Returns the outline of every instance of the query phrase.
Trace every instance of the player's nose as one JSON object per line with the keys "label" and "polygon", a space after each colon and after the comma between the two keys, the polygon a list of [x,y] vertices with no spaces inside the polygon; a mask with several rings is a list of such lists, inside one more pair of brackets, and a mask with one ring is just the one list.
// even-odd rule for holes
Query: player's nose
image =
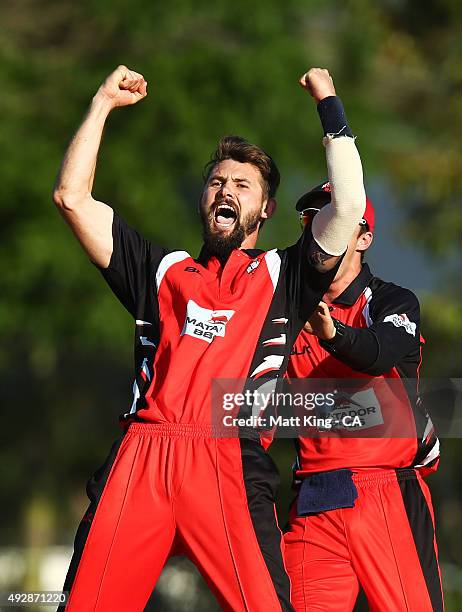
{"label": "player's nose", "polygon": [[232,185],[228,182],[223,182],[219,191],[217,195],[218,195],[219,199],[225,200],[228,199],[234,200],[234,193],[232,189]]}

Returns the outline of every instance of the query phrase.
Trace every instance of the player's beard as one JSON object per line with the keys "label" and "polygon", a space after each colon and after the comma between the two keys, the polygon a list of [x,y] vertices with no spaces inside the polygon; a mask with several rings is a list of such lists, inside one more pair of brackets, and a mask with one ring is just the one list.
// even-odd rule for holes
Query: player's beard
{"label": "player's beard", "polygon": [[203,227],[203,236],[204,244],[209,255],[214,256],[224,265],[234,249],[239,249],[247,236],[251,234],[256,230],[261,219],[261,213],[258,211],[250,213],[241,221],[237,219],[232,231],[228,233],[217,231],[212,229],[212,218],[206,215],[202,210],[201,215]]}

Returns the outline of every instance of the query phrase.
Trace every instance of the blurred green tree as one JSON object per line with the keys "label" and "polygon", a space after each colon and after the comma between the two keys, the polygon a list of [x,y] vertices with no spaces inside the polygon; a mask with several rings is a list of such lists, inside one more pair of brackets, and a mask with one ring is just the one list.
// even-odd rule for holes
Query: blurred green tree
{"label": "blurred green tree", "polygon": [[[197,252],[201,241],[196,206],[201,187],[201,171],[221,134],[238,133],[270,150],[283,172],[278,219],[264,227],[262,246],[283,245],[296,238],[298,229],[291,205],[307,186],[315,184],[326,174],[320,128],[312,102],[297,85],[297,78],[313,64],[330,68],[359,141],[368,184],[383,176],[392,184],[409,222],[400,231],[414,244],[438,258],[442,270],[462,245],[461,171],[462,5],[452,0],[429,0],[424,6],[407,0],[324,0],[269,2],[178,0],[174,4],[134,0],[63,0],[16,0],[3,6],[0,28],[1,131],[0,204],[0,275],[2,282],[0,309],[0,375],[5,423],[0,461],[5,466],[0,501],[4,510],[1,532],[4,543],[20,541],[31,512],[46,495],[55,516],[54,540],[69,539],[84,504],[83,482],[104,457],[110,441],[117,435],[116,416],[129,402],[132,323],[88,262],[51,204],[51,188],[67,143],[101,80],[120,62],[134,67],[148,78],[150,95],[142,105],[112,113],[106,133],[96,177],[95,195],[118,209],[128,221],[156,242]],[[462,354],[458,349],[461,324],[460,258],[457,281],[442,272],[440,287],[423,301],[424,328],[427,341],[425,375],[461,376]],[[452,467],[462,458],[459,441],[447,445],[449,467],[435,481],[436,503],[444,495],[453,521],[444,530],[443,556],[452,563],[460,563],[460,536],[462,532],[460,484]],[[275,451],[284,469],[290,464],[290,450]],[[287,506],[287,490],[280,507]]]}

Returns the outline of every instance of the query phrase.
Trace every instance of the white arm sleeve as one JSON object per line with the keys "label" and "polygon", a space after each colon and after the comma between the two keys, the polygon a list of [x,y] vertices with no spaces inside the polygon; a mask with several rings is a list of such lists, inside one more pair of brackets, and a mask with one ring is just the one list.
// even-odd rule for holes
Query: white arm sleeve
{"label": "white arm sleeve", "polygon": [[365,212],[366,202],[361,161],[354,139],[348,136],[335,138],[331,135],[327,135],[323,140],[326,151],[328,177],[331,187],[331,202],[325,206],[315,215],[312,225],[312,234],[317,244],[328,254],[338,256],[344,253],[353,234]]}

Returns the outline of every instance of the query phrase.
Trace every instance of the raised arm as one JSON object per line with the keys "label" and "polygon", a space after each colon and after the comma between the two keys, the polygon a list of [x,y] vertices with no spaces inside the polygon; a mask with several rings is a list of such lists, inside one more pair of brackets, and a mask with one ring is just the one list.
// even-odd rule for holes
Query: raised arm
{"label": "raised arm", "polygon": [[115,108],[134,104],[147,96],[147,84],[143,76],[123,66],[119,66],[103,83],[94,97],[83,121],[72,140],[65,154],[56,182],[53,194],[53,200],[91,260],[100,267],[105,268],[109,265],[113,249],[112,228],[113,212],[112,208],[92,197],[92,189],[98,153],[105,123],[109,113]]}
{"label": "raised arm", "polygon": [[310,247],[310,263],[319,271],[327,271],[332,269],[346,249],[349,241],[364,213],[366,204],[361,161],[340,100],[337,96],[332,78],[327,70],[319,68],[313,68],[301,77],[300,83],[313,97],[317,105],[325,136],[323,142],[326,149],[326,156],[328,176],[331,187],[331,202],[317,213],[312,224],[313,241]]}

